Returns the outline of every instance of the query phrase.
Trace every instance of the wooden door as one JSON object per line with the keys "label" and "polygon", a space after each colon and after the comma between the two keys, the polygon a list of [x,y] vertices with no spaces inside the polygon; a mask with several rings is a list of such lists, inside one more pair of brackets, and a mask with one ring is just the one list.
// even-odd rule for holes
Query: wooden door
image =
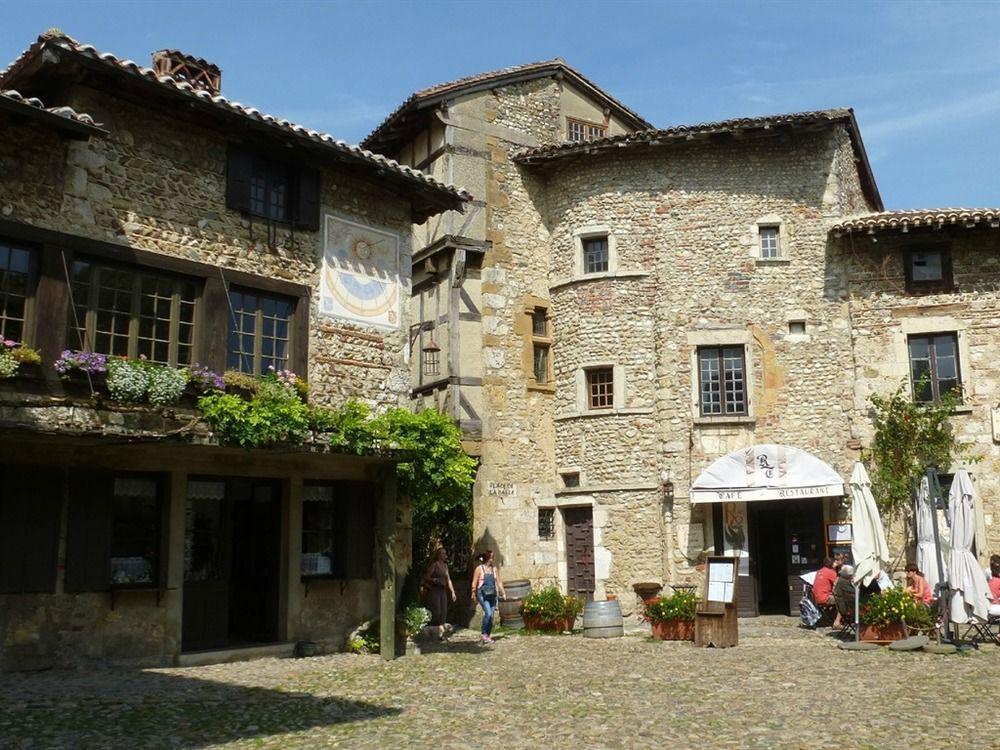
{"label": "wooden door", "polygon": [[[182,635],[182,650],[187,651],[225,647],[229,639],[229,594],[232,529],[232,506],[221,487],[212,489],[212,496],[189,497],[187,504],[187,522],[185,552],[185,575],[183,595]],[[198,482],[206,486],[215,483]]]}
{"label": "wooden door", "polygon": [[595,587],[594,546],[593,537],[593,517],[592,508],[568,508],[563,510],[565,528],[568,583],[568,593],[583,597],[589,601],[593,599]]}
{"label": "wooden door", "polygon": [[233,503],[232,550],[229,586],[229,620],[228,635],[233,643],[277,641],[278,619],[278,585],[280,566],[280,539],[281,521],[279,495],[277,485],[272,481],[230,480],[228,491]]}

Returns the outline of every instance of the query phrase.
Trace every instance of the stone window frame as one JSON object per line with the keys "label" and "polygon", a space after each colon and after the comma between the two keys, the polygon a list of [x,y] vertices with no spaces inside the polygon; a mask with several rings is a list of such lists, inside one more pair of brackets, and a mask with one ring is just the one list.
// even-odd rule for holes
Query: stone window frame
{"label": "stone window frame", "polygon": [[968,336],[968,325],[962,320],[950,315],[937,315],[929,314],[925,317],[904,318],[893,336],[892,347],[895,366],[892,373],[897,383],[904,376],[912,395],[913,385],[910,369],[909,348],[908,344],[910,336],[945,334],[955,334],[958,342],[958,359],[959,379],[964,402],[955,406],[954,413],[959,414],[971,413],[973,409],[969,402],[974,391],[974,372],[972,365]]}
{"label": "stone window frame", "polygon": [[[812,338],[810,332],[810,326],[808,313],[803,310],[793,310],[786,315],[786,323],[787,329],[784,336],[784,340],[791,343],[810,342]],[[802,324],[804,330],[800,333],[792,331],[792,324]]]}
{"label": "stone window frame", "polygon": [[[618,270],[618,257],[616,236],[608,225],[588,225],[579,228],[573,232],[574,252],[573,277],[579,279],[602,278],[615,275]],[[608,246],[608,271],[601,272],[587,273],[585,269],[584,256],[584,240],[605,238]]]}
{"label": "stone window frame", "polygon": [[[577,367],[575,375],[577,411],[579,414],[598,415],[606,415],[618,413],[625,409],[625,375],[624,366],[607,360],[585,362]],[[610,369],[612,373],[612,405],[608,407],[594,408],[590,406],[590,397],[588,385],[588,371]]]}
{"label": "stone window frame", "polygon": [[[555,388],[554,383],[553,346],[554,342],[553,327],[553,319],[551,313],[551,305],[549,301],[529,294],[522,301],[522,310],[520,331],[523,339],[522,368],[528,390],[550,393],[554,393]],[[535,349],[542,346],[548,351],[547,382],[539,382],[536,377],[535,364]],[[540,311],[544,311],[547,330],[545,335],[536,334],[534,330],[535,315]]]}
{"label": "stone window frame", "polygon": [[[752,337],[750,331],[744,328],[720,328],[689,331],[687,335],[687,342],[690,348],[689,358],[691,371],[690,392],[691,396],[691,417],[694,425],[728,424],[752,424],[756,422],[756,413],[755,394],[757,375],[753,362]],[[743,347],[746,400],[746,413],[738,415],[701,415],[701,406],[699,349],[705,347]]]}
{"label": "stone window frame", "polygon": [[[788,223],[779,214],[768,214],[758,218],[750,227],[750,241],[751,255],[758,264],[788,264],[791,259],[791,245],[792,245]],[[775,228],[778,232],[778,257],[763,257],[761,253],[761,242],[760,231],[765,228]]]}
{"label": "stone window frame", "polygon": [[539,506],[537,509],[537,535],[539,541],[554,541],[556,537],[556,521],[557,509],[552,506]]}

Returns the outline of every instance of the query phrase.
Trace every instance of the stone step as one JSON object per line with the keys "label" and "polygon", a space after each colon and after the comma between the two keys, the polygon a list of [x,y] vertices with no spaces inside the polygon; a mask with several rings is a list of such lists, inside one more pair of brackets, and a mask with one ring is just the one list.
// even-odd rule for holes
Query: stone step
{"label": "stone step", "polygon": [[190,667],[266,658],[287,658],[293,655],[295,644],[290,642],[275,643],[210,650],[186,652],[181,654],[177,657],[177,667]]}

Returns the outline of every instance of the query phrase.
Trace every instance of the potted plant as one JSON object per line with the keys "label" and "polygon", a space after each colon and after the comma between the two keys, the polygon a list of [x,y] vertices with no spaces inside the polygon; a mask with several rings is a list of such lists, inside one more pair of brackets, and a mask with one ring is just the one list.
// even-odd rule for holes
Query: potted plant
{"label": "potted plant", "polygon": [[37,350],[12,340],[0,340],[0,379],[15,377],[41,377],[41,356]]}
{"label": "potted plant", "polygon": [[653,637],[659,640],[694,640],[694,626],[696,606],[698,599],[696,593],[689,591],[678,591],[668,597],[661,596],[648,603],[645,609],[645,618],[651,622]]}
{"label": "potted plant", "polygon": [[530,593],[524,600],[521,609],[526,629],[531,630],[539,630],[553,632],[572,630],[577,616],[583,611],[583,601],[578,596],[564,596],[556,586],[548,586]]}
{"label": "potted plant", "polygon": [[859,635],[860,640],[886,643],[906,638],[906,622],[920,619],[917,604],[903,588],[897,586],[872,596],[860,610],[861,627]]}

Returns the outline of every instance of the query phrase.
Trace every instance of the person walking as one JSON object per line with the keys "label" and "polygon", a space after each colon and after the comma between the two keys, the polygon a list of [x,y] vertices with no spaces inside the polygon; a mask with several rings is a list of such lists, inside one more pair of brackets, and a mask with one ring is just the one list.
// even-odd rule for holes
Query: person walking
{"label": "person walking", "polygon": [[479,563],[474,574],[472,584],[472,599],[477,600],[483,611],[483,619],[481,631],[481,641],[485,643],[494,643],[491,636],[494,614],[497,606],[498,596],[506,597],[503,585],[497,568],[494,563],[492,550],[487,550],[479,556]]}
{"label": "person walking", "polygon": [[425,592],[424,601],[431,614],[430,626],[443,626],[447,620],[448,601],[455,602],[457,598],[451,579],[447,563],[446,549],[439,547],[435,554],[434,559],[428,568],[422,581],[422,586]]}

